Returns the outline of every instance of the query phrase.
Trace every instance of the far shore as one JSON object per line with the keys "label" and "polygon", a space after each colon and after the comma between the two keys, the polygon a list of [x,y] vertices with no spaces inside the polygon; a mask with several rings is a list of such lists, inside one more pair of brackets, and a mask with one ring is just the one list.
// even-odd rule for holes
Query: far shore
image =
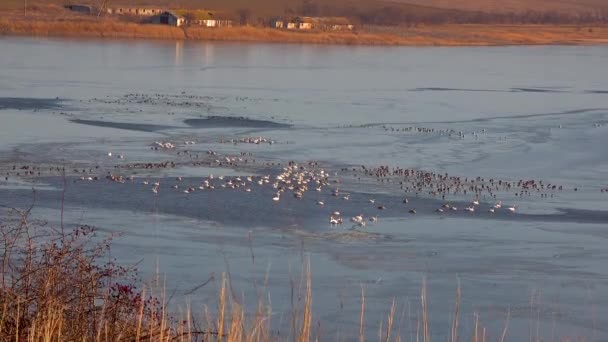
{"label": "far shore", "polygon": [[230,41],[253,42],[318,44],[353,45],[402,46],[496,46],[519,45],[593,45],[608,44],[608,26],[580,25],[425,25],[413,27],[380,27],[361,29],[354,32],[298,32],[256,27],[236,27],[207,29],[198,27],[177,28],[162,25],[140,24],[109,20],[91,21],[57,21],[14,19],[0,18],[0,36],[71,37],[98,38],[186,40],[207,41]]}

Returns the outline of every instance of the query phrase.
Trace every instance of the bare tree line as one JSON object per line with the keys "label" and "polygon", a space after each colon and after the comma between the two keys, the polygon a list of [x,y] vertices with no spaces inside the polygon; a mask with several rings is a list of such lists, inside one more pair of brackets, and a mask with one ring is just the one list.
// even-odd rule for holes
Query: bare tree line
{"label": "bare tree line", "polygon": [[[483,12],[447,11],[435,13],[417,13],[413,11],[404,10],[397,7],[385,7],[377,10],[361,13],[357,13],[352,17],[359,20],[362,24],[385,25],[436,24],[448,24],[452,23],[461,24],[573,24],[608,23],[608,10],[600,11],[591,13],[569,14],[552,11],[540,12],[542,11],[529,11],[517,13],[489,13]],[[352,15],[354,13],[344,13]]]}
{"label": "bare tree line", "polygon": [[451,23],[462,24],[603,24],[608,23],[608,9],[599,9],[594,11],[573,13],[567,13],[555,11],[546,11],[498,12],[494,13],[478,11],[451,10],[417,6],[405,7],[400,5],[365,8],[360,8],[355,5],[337,6],[322,4],[308,0],[303,0],[300,6],[285,8],[284,15],[320,16],[336,16],[347,17],[360,24],[377,25],[404,25],[427,24],[447,24]]}

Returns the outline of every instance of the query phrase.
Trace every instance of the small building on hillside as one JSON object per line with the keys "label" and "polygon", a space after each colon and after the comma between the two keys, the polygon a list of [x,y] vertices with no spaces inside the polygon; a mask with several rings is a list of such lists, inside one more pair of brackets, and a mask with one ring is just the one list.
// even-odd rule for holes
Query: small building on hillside
{"label": "small building on hillside", "polygon": [[301,30],[311,30],[313,27],[314,22],[312,18],[306,17],[302,17],[304,18],[300,18],[300,20],[298,24],[298,28]]}
{"label": "small building on hillside", "polygon": [[173,12],[185,18],[185,24],[195,26],[200,26],[209,28],[224,27],[232,27],[232,20],[222,18],[221,14],[212,11],[202,10],[177,10]]}
{"label": "small building on hillside", "polygon": [[215,19],[216,23],[216,26],[214,27],[232,27],[233,25],[233,21],[229,19]]}
{"label": "small building on hillside", "polygon": [[350,31],[354,30],[354,26],[346,17],[296,17],[291,19],[285,20],[276,18],[271,20],[269,24],[270,28],[281,29],[286,28],[289,30],[309,30],[340,31]]}
{"label": "small building on hillside", "polygon": [[153,17],[153,18],[151,22],[155,24],[169,25],[172,26],[180,27],[184,25],[185,23],[185,18],[182,16],[170,11],[164,11],[166,12],[162,12],[160,15]]}
{"label": "small building on hillside", "polygon": [[94,11],[93,7],[89,5],[79,4],[69,4],[71,5],[66,5],[65,8],[75,12],[91,15]]}
{"label": "small building on hillside", "polygon": [[294,30],[311,30],[313,27],[313,18],[307,17],[297,17],[287,21],[287,29]]}
{"label": "small building on hillside", "polygon": [[105,11],[109,14],[116,15],[146,16],[151,17],[149,16],[161,15],[163,12],[163,10],[159,8],[135,7],[121,7],[117,8],[109,8]]}
{"label": "small building on hillside", "polygon": [[272,18],[269,23],[269,27],[277,29],[283,29],[285,26],[285,22],[283,19],[279,18]]}

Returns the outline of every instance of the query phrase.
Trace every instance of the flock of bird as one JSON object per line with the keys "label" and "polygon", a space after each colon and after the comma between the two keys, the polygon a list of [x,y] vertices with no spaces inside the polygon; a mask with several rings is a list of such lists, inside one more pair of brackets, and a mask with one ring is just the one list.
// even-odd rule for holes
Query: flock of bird
{"label": "flock of bird", "polygon": [[[335,211],[329,215],[329,223],[334,226],[343,224],[344,220],[339,211]],[[365,227],[367,221],[363,214],[352,216],[350,219],[354,226]],[[449,210],[454,212],[459,210],[454,204],[446,203],[434,211],[437,213],[442,213]],[[464,211],[471,213],[475,212],[480,205],[479,200],[473,200],[470,205],[464,208]],[[494,213],[503,207],[502,201],[499,201],[489,208],[487,213]],[[516,206],[509,206],[504,208],[508,213],[516,213]],[[377,223],[380,216],[376,215],[368,217],[369,222]],[[408,210],[408,213],[413,214],[417,213],[417,209],[413,208]],[[387,208],[383,205],[376,208],[379,210],[384,210]],[[409,199],[405,198],[402,202],[406,204],[409,203]],[[372,204],[376,203],[374,199],[367,200]]]}
{"label": "flock of bird", "polygon": [[[391,132],[400,133],[398,132],[407,133],[432,134],[451,137],[456,136],[461,139],[463,139],[469,134],[462,131],[457,131],[453,129],[441,129],[422,127],[406,126],[408,127],[395,127],[384,125],[382,125],[382,129],[386,132]],[[469,133],[470,135],[477,139],[479,138],[479,133],[474,131]],[[482,129],[480,134],[485,135],[486,134],[486,130]]]}
{"label": "flock of bird", "polygon": [[207,96],[187,95],[184,93],[178,95],[158,94],[144,94],[132,93],[116,98],[109,97],[103,98],[94,98],[88,101],[106,104],[138,106],[142,105],[157,106],[163,106],[185,108],[195,108],[210,109],[211,105],[208,103],[214,98]]}
{"label": "flock of bird", "polygon": [[[309,188],[321,193],[324,188],[328,188],[331,195],[344,201],[350,201],[352,194],[341,192],[339,188],[340,180],[330,180],[330,173],[318,167],[318,163],[312,162],[302,165],[293,162],[289,162],[280,172],[274,176],[269,175],[261,176],[239,176],[229,177],[209,175],[203,179],[198,187],[192,186],[179,187],[184,178],[180,177],[175,177],[175,184],[170,187],[188,195],[198,191],[210,191],[216,188],[239,190],[251,193],[256,186],[272,186],[272,202],[279,202],[285,196],[292,196],[297,199],[302,199]],[[456,177],[451,178],[446,175],[440,175],[409,169],[400,169],[396,168],[391,171],[385,165],[374,169],[361,168],[367,176],[372,175],[379,177],[386,177],[393,175],[412,177],[419,180],[416,186],[429,186],[431,179],[445,181],[450,179],[457,185],[460,179]],[[361,213],[350,218],[350,222],[359,227],[364,227],[368,221],[373,223],[378,221],[378,215],[365,218]],[[150,168],[175,167],[175,162],[166,162],[162,163],[138,163],[130,165],[131,168],[143,169]],[[110,181],[118,183],[135,182],[137,178],[133,175],[125,176],[110,173],[105,177]],[[152,180],[148,177],[141,181],[143,185],[150,186],[153,193],[158,196],[160,189],[160,180]],[[339,211],[334,211],[329,216],[329,224],[334,225],[340,225],[346,222]],[[446,203],[434,211],[438,213],[453,212],[460,210],[454,205]],[[480,204],[479,199],[475,199],[462,210],[472,213],[478,210]],[[19,168],[32,176],[37,170],[40,175],[40,168],[25,165]],[[74,173],[92,173],[99,169],[98,165],[93,169],[73,169]],[[99,181],[99,176],[80,176],[80,181]],[[502,208],[502,202],[498,202],[487,210],[490,214]],[[381,211],[388,208],[384,205],[376,205],[376,199],[368,199],[369,203]],[[537,188],[536,183],[528,181],[518,185],[529,188]],[[238,157],[223,156],[223,161],[228,162],[238,161]],[[326,200],[316,200],[316,204],[321,207],[325,206]],[[217,158],[217,152],[207,151],[207,155]],[[504,208],[509,212],[515,212],[516,208],[512,206]],[[407,213],[417,214],[416,208],[410,208]],[[57,172],[65,169],[57,167],[48,169]],[[405,197],[403,204],[409,204],[410,200]],[[165,144],[170,144],[158,142],[154,145]],[[476,182],[483,182],[483,179],[477,179]],[[12,170],[18,170],[16,164]],[[463,183],[469,183],[466,178]],[[497,181],[502,185],[504,181]],[[113,154],[108,153],[109,158]]]}
{"label": "flock of bird", "polygon": [[[331,179],[329,172],[317,167],[317,163],[312,162],[304,165],[300,165],[294,162],[289,162],[279,173],[273,176],[269,175],[259,176],[234,176],[230,177],[210,175],[202,179],[200,186],[186,186],[181,189],[179,184],[183,181],[183,177],[177,177],[172,188],[188,195],[198,191],[211,191],[217,188],[240,190],[251,193],[255,187],[272,186],[272,201],[276,203],[281,201],[286,196],[291,196],[299,200],[303,199],[306,192],[310,189],[320,193],[327,187],[331,196],[346,201],[351,200],[352,193],[344,193],[339,190],[340,181]],[[380,219],[378,215],[366,217],[362,213],[349,218],[355,227],[365,227],[367,222],[376,223]],[[339,211],[333,211],[328,217],[329,222],[332,226],[343,225],[345,220]],[[488,213],[494,213],[498,210],[502,209],[513,214],[516,210],[515,206],[503,207],[502,201],[498,201],[488,209]],[[455,212],[459,210],[454,204],[445,203],[434,211],[440,213],[447,211]],[[475,199],[467,206],[463,210],[470,213],[477,211],[480,206],[479,200]],[[153,182],[149,179],[145,179],[142,184],[152,186],[152,193],[158,194],[160,185],[159,181]],[[377,205],[375,199],[366,200],[379,211],[388,209],[385,205]],[[321,207],[325,207],[326,201],[317,199],[315,204]],[[408,213],[417,214],[416,208],[409,208]],[[406,198],[402,202],[406,205],[410,203],[410,199]],[[126,179],[133,181],[133,177]]]}
{"label": "flock of bird", "polygon": [[414,133],[428,135],[435,134],[433,135],[453,137],[456,136],[461,139],[463,139],[467,136],[470,135],[478,139],[480,135],[485,135],[487,130],[482,128],[480,132],[473,131],[469,133],[463,131],[459,131],[452,129],[441,129],[429,127],[409,126],[398,126],[398,127],[386,125],[370,124],[365,124],[356,126],[350,125],[344,126],[342,127],[349,128],[371,128],[380,127],[384,132],[391,133]]}
{"label": "flock of bird", "polygon": [[[491,214],[500,210],[510,213],[516,212],[516,206],[505,206],[497,199],[503,193],[511,193],[521,197],[539,193],[541,197],[548,197],[564,190],[564,185],[546,183],[541,180],[528,180],[510,181],[491,178],[452,176],[446,173],[438,173],[421,170],[386,166],[370,167],[362,166],[353,168],[344,168],[339,171],[342,178],[351,176],[360,181],[365,178],[372,179],[394,190],[399,190],[410,196],[421,197],[441,198],[444,203],[433,211],[437,213],[456,212],[460,210],[469,213],[474,213],[484,209]],[[319,167],[318,163],[312,162],[301,165],[295,162],[289,162],[285,165],[272,162],[261,162],[257,167],[277,166],[275,175],[226,177],[209,175],[203,178],[198,186],[182,186],[183,178],[177,176],[171,188],[189,195],[199,191],[211,191],[217,188],[237,190],[252,192],[258,187],[272,186],[271,199],[274,203],[280,202],[286,195],[302,200],[309,189],[324,194],[315,198],[317,206],[324,207],[329,201],[321,198],[326,194],[348,202],[353,194],[340,191],[340,178],[333,179],[338,173],[332,171],[333,175]],[[184,140],[183,144],[166,141],[156,141],[151,145],[151,149],[170,152],[182,157],[189,157],[189,161],[171,160],[160,162],[117,163],[113,165],[117,173],[127,169],[131,175],[123,175],[107,172],[106,179],[118,183],[135,182],[142,177],[136,175],[138,170],[172,168],[182,165],[226,166],[237,167],[250,163],[255,163],[255,159],[246,158],[252,153],[241,153],[241,156],[221,155],[211,150],[195,152],[185,148],[198,143]],[[358,227],[364,227],[369,222],[378,222],[378,215],[366,217],[362,214],[345,219],[339,211],[332,211],[327,219],[331,225],[341,225],[348,220]],[[95,168],[73,169],[81,181],[98,181],[102,178],[99,164]],[[13,165],[12,175],[41,176],[42,167],[27,165],[19,167]],[[260,137],[246,137],[225,141],[234,143],[271,144],[273,140]],[[459,196],[474,197],[470,203],[460,208],[446,201],[447,196]],[[141,182],[150,187],[153,194],[158,195],[161,189],[160,182],[168,181],[168,178],[153,181],[148,176]],[[403,203],[408,213],[413,215],[418,212],[410,203],[410,198],[404,198]],[[387,206],[377,204],[375,199],[369,197],[368,202],[379,211],[386,210]],[[62,167],[49,167],[49,172],[59,173],[67,171]],[[123,155],[107,152],[108,158],[124,159]],[[434,132],[423,128],[407,128],[421,132]],[[493,204],[481,209],[480,201]],[[5,180],[12,174],[10,170],[6,175]],[[600,191],[608,193],[608,188]]]}
{"label": "flock of bird", "polygon": [[[500,193],[510,193],[517,197],[530,196],[537,193],[541,197],[552,197],[557,193],[564,191],[564,186],[531,179],[525,180],[511,181],[492,178],[451,176],[447,173],[438,173],[421,170],[396,167],[382,166],[371,168],[363,166],[357,168],[343,168],[342,172],[349,172],[359,180],[361,180],[361,176],[375,179],[379,182],[396,187],[400,190],[417,195],[427,195],[434,198],[440,198],[444,200],[450,195],[471,195],[477,198],[491,200],[496,200]],[[575,186],[574,191],[579,191]]]}
{"label": "flock of bird", "polygon": [[267,144],[271,145],[276,143],[276,141],[275,140],[263,137],[241,137],[243,138],[231,139],[220,139],[220,143],[224,144],[228,143],[236,145],[239,144],[257,144],[255,145],[263,144]]}

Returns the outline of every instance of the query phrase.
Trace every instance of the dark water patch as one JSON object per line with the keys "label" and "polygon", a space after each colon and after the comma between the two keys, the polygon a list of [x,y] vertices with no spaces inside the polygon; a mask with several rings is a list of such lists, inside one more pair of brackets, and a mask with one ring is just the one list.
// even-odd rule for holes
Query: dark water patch
{"label": "dark water patch", "polygon": [[554,222],[586,224],[608,224],[608,211],[596,210],[584,210],[568,208],[562,208],[560,209],[556,209],[559,213],[551,214],[531,214],[519,213],[515,214],[502,211],[500,215],[495,216],[500,219],[509,218],[513,220],[533,222]]}
{"label": "dark water patch", "polygon": [[351,127],[375,127],[389,125],[415,125],[426,124],[430,125],[435,124],[457,124],[466,123],[489,122],[495,120],[522,119],[541,117],[558,116],[562,116],[582,114],[586,114],[595,112],[608,111],[608,108],[582,108],[573,110],[559,112],[516,115],[510,115],[481,118],[462,120],[436,121],[421,121],[399,122],[394,122],[372,123]]}
{"label": "dark water patch", "polygon": [[560,216],[566,218],[569,222],[584,223],[608,223],[608,211],[596,210],[573,209],[569,208],[562,208],[558,209],[563,215],[551,215],[554,216]]}
{"label": "dark water patch", "polygon": [[585,90],[584,93],[589,94],[608,94],[608,90]]}
{"label": "dark water patch", "polygon": [[21,110],[30,110],[53,109],[57,109],[62,108],[61,102],[64,101],[57,98],[52,99],[50,98],[24,98],[4,97],[0,97],[0,110],[12,109]]}
{"label": "dark water patch", "polygon": [[498,92],[509,93],[561,93],[566,92],[560,88],[547,87],[543,88],[510,88],[506,90],[496,89],[486,89],[464,88],[437,87],[436,87],[420,87],[408,90],[414,92],[423,92],[427,91],[434,92],[493,92],[500,93]]}
{"label": "dark water patch", "polygon": [[[499,119],[516,119],[523,118],[525,119],[530,118],[550,116],[560,116],[569,115],[584,114],[592,112],[600,111],[604,111],[608,110],[607,108],[584,108],[580,109],[559,112],[547,113],[528,114],[512,116],[500,116],[488,118],[482,118],[470,120],[470,122],[482,122],[494,120]],[[468,122],[466,121],[460,121],[463,122]]]}
{"label": "dark water patch", "polygon": [[548,88],[511,88],[510,91],[520,93],[520,92],[527,93],[562,93],[565,91],[561,90],[554,89]]}
{"label": "dark water patch", "polygon": [[460,88],[456,88],[434,87],[421,87],[419,88],[410,89],[409,91],[416,92],[434,91],[449,92],[455,91],[462,92],[505,92],[501,90],[487,89],[482,89]]}
{"label": "dark water patch", "polygon": [[[201,71],[220,70],[294,70],[298,71],[302,69],[301,67],[293,66],[266,65],[211,65],[200,68]],[[333,68],[330,66],[318,66],[308,65],[305,70],[329,70]]]}
{"label": "dark water patch", "polygon": [[113,128],[117,129],[134,131],[149,132],[156,132],[164,130],[178,128],[178,127],[169,126],[163,125],[145,124],[137,123],[125,123],[94,120],[74,119],[69,121],[74,123],[100,127]]}
{"label": "dark water patch", "polygon": [[188,119],[184,120],[184,123],[192,127],[201,128],[290,128],[292,125],[280,123],[272,121],[263,120],[259,120],[242,117],[208,116],[210,117],[199,119]]}

